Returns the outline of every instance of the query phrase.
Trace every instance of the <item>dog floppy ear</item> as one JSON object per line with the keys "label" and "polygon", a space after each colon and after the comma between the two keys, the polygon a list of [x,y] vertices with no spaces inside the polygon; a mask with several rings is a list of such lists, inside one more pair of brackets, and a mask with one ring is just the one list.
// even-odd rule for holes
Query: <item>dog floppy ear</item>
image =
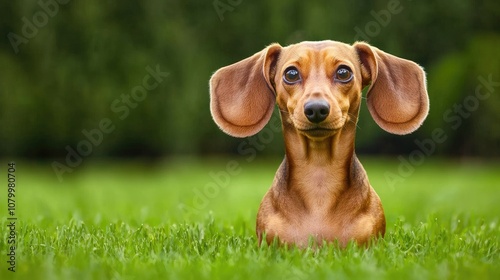
{"label": "dog floppy ear", "polygon": [[252,56],[234,64],[221,68],[214,73],[210,80],[210,106],[212,117],[219,127],[226,133],[232,136],[239,137],[245,137],[253,135],[260,131],[268,122],[272,114],[275,102],[275,91],[271,81],[271,76],[282,47],[277,44],[273,44]]}
{"label": "dog floppy ear", "polygon": [[413,132],[422,124],[428,113],[429,109],[429,102],[426,87],[426,80],[425,73],[421,67],[415,63],[389,54],[367,44],[358,42],[353,45],[356,50],[361,64],[363,80],[363,87],[371,83],[367,95],[367,102],[369,111],[377,124],[382,128],[390,133],[403,135]]}

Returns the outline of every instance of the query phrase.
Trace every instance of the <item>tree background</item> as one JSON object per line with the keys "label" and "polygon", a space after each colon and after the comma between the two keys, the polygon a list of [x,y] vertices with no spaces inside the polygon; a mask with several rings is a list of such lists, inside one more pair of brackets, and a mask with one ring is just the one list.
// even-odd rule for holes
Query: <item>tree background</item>
{"label": "tree background", "polygon": [[[68,154],[67,146],[77,149],[79,143],[87,139],[82,130],[98,129],[102,119],[110,119],[115,130],[103,134],[102,141],[92,147],[92,157],[137,157],[160,158],[181,155],[201,156],[237,152],[241,140],[223,134],[211,119],[209,108],[208,79],[218,68],[246,58],[273,42],[285,45],[302,41],[331,39],[348,43],[364,39],[359,36],[360,29],[369,43],[389,53],[415,61],[426,69],[431,108],[430,114],[423,127],[413,134],[401,137],[388,134],[373,122],[363,102],[358,126],[357,149],[359,153],[382,154],[407,153],[417,148],[415,140],[431,139],[434,129],[442,129],[448,137],[444,143],[438,143],[433,154],[445,156],[500,157],[500,2],[495,0],[411,1],[407,0],[345,1],[282,1],[246,0],[174,1],[169,0],[134,1],[21,0],[0,2],[0,66],[0,157],[39,158],[63,158]],[[122,119],[110,106],[144,82],[148,66],[169,73],[167,77]],[[283,154],[281,134],[277,133],[260,154]],[[484,100],[475,97],[476,90],[481,83],[481,78],[496,81]],[[397,7],[398,13],[390,13],[391,7]]]}

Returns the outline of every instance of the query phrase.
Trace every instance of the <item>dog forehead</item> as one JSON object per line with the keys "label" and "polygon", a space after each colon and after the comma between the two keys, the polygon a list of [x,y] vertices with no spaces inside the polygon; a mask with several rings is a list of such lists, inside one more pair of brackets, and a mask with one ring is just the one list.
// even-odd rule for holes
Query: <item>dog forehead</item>
{"label": "dog forehead", "polygon": [[288,46],[291,47],[304,47],[311,48],[317,50],[321,50],[326,48],[335,47],[339,47],[350,48],[351,46],[345,43],[337,41],[329,40],[325,40],[321,41],[305,41],[298,43],[290,45]]}
{"label": "dog forehead", "polygon": [[281,63],[285,64],[291,62],[307,62],[317,60],[321,61],[326,60],[345,60],[356,59],[354,50],[353,50],[352,46],[341,42],[333,41],[307,41],[287,46],[283,50]]}

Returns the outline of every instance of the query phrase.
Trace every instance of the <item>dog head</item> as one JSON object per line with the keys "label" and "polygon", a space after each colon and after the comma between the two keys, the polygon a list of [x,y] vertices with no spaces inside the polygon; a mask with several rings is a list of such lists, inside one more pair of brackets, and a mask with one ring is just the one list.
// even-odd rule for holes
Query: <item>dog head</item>
{"label": "dog head", "polygon": [[215,72],[210,81],[211,111],[214,120],[225,133],[237,137],[245,137],[255,134],[262,129],[269,120],[276,102],[282,114],[283,122],[292,125],[298,132],[310,138],[323,138],[333,135],[348,123],[356,123],[361,99],[362,89],[368,85],[367,100],[369,110],[376,123],[386,131],[396,134],[405,134],[413,132],[421,125],[428,113],[429,105],[424,71],[416,63],[386,53],[365,43],[358,42],[352,45],[331,41],[305,42],[284,47],[274,44],[248,58],[236,63],[222,68]]}

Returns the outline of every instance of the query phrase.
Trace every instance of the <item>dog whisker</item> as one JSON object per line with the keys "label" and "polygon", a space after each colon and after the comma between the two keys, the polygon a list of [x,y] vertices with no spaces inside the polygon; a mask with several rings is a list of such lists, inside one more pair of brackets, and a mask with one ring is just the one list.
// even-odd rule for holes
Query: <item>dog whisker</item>
{"label": "dog whisker", "polygon": [[358,130],[360,128],[357,123],[358,122],[353,121],[358,118],[354,115],[350,113],[347,113],[348,117],[349,115],[348,121],[351,123],[355,124],[355,126]]}

